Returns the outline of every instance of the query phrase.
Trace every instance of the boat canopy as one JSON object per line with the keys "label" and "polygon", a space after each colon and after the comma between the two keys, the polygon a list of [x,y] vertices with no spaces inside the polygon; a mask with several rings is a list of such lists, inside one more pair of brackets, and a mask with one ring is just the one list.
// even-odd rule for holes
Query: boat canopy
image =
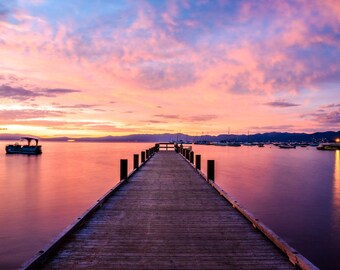
{"label": "boat canopy", "polygon": [[38,138],[28,137],[21,137],[21,139],[24,139],[28,141],[28,146],[30,146],[32,140],[34,140],[36,144],[37,147],[38,145],[39,138],[38,140]]}

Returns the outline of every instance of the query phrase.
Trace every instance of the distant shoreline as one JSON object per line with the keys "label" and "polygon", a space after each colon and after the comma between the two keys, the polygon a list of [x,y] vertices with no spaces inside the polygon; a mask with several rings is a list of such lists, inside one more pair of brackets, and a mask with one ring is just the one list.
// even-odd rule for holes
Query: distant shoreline
{"label": "distant shoreline", "polygon": [[[240,135],[234,134],[221,134],[215,136],[211,135],[193,136],[180,133],[150,134],[137,134],[122,136],[87,137],[79,138],[65,136],[61,137],[46,138],[34,136],[38,138],[42,141],[68,142],[165,142],[174,141],[193,142],[203,140],[211,142],[226,141],[249,142],[312,142],[335,141],[336,138],[340,138],[340,131],[325,131],[327,132],[305,133],[273,132],[260,133],[249,135],[244,134]],[[0,134],[0,140],[17,140],[24,136],[32,136],[32,134]]]}

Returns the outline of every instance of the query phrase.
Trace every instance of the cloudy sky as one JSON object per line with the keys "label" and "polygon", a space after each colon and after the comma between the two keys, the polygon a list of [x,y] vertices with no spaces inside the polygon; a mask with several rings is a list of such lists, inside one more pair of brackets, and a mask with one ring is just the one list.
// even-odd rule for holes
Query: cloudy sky
{"label": "cloudy sky", "polygon": [[181,132],[193,135],[205,133],[216,134],[231,132],[239,134],[276,131],[305,132],[340,130],[340,5],[338,0],[177,0],[18,0],[0,0],[0,133],[23,133],[41,136],[93,136],[150,133]]}

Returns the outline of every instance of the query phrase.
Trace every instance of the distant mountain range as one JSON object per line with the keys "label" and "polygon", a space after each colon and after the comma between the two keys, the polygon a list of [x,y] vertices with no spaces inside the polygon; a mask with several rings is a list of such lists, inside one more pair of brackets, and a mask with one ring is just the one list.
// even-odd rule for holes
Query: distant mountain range
{"label": "distant mountain range", "polygon": [[[192,142],[200,140],[213,141],[220,141],[224,140],[228,141],[249,142],[310,142],[333,141],[337,138],[340,138],[340,131],[335,132],[333,131],[329,131],[325,132],[319,132],[310,134],[304,133],[273,132],[248,135],[222,134],[215,136],[208,135],[198,136],[192,136],[180,133],[173,134],[169,133],[161,134],[138,134],[123,136],[88,137],[86,138],[59,137],[49,138],[39,138],[43,141],[63,141],[74,140],[80,142],[162,142],[177,141],[181,140],[187,142]],[[0,134],[0,140],[17,140],[21,137],[31,135],[25,134]]]}

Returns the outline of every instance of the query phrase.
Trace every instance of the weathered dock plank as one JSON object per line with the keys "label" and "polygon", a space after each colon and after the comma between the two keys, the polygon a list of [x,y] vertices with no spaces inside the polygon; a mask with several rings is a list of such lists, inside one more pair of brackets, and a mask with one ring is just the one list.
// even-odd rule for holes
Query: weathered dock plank
{"label": "weathered dock plank", "polygon": [[165,152],[159,152],[144,166],[138,171],[85,222],[83,226],[70,235],[57,251],[41,268],[46,269],[296,269],[284,254],[257,230],[221,196],[175,152]]}

